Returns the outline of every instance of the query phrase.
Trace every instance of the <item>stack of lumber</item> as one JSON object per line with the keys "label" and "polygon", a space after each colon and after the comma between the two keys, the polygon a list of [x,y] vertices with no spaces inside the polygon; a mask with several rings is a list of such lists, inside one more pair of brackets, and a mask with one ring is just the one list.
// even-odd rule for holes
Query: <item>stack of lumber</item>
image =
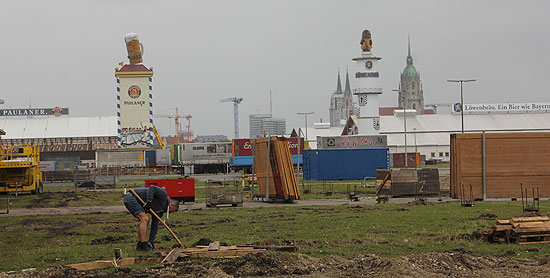
{"label": "stack of lumber", "polygon": [[497,220],[497,222],[487,233],[487,239],[489,242],[512,243],[526,244],[541,243],[550,243],[550,218],[547,216],[534,216],[530,217],[517,217],[506,220]]}
{"label": "stack of lumber", "polygon": [[385,169],[377,169],[376,180],[377,178],[377,186],[380,187],[384,183],[379,193],[383,195],[400,196],[429,195],[435,195],[439,193],[439,173],[438,169],[392,169],[390,179],[385,181],[385,178],[391,170]]}
{"label": "stack of lumber", "polygon": [[[287,138],[283,137],[273,137],[269,138],[261,138],[256,140],[254,163],[260,192],[259,196],[266,196],[267,190],[267,182],[269,178],[269,197],[270,199],[289,200],[299,200],[301,197],[291,156]],[[270,161],[269,177],[267,167],[268,157]],[[268,155],[268,143],[271,143],[270,151],[270,155]]]}
{"label": "stack of lumber", "polygon": [[389,169],[377,169],[376,172],[377,195],[390,195],[391,191],[391,170]]}

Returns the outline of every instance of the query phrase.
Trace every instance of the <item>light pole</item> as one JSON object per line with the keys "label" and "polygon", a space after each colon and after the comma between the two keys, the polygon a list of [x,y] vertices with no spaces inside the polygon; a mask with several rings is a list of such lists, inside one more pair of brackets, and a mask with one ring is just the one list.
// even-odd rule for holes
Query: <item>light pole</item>
{"label": "light pole", "polygon": [[414,136],[415,152],[415,167],[416,169],[417,162],[416,157],[418,153],[417,148],[416,132],[416,128],[413,128]]}
{"label": "light pole", "polygon": [[[403,107],[404,125],[404,131],[405,155],[405,168],[408,168],[408,160],[407,141],[407,135],[406,116],[406,98],[400,94],[400,97],[403,101]],[[397,92],[401,93],[403,91],[399,90],[393,89],[391,90]]]}
{"label": "light pole", "polygon": [[450,79],[446,81],[449,82],[461,83],[460,84],[461,104],[461,129],[463,134],[464,132],[464,119],[463,114],[464,110],[463,101],[463,83],[466,82],[473,82],[477,80],[473,79]]}
{"label": "light pole", "polygon": [[305,121],[305,140],[306,142],[308,138],[307,133],[307,115],[312,114],[314,114],[314,112],[299,112],[296,114],[303,115],[304,115]]}

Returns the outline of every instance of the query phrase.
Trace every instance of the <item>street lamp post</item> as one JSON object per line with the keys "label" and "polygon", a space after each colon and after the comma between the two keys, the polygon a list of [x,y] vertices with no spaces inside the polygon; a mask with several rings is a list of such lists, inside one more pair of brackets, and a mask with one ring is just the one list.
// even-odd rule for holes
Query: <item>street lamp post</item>
{"label": "street lamp post", "polygon": [[304,115],[305,121],[305,141],[309,140],[308,139],[307,132],[307,115],[312,114],[314,114],[314,112],[299,112],[296,114],[303,115]]}
{"label": "street lamp post", "polygon": [[[406,99],[405,97],[400,95],[400,96],[403,101],[403,107],[404,125],[404,134],[405,152],[405,168],[408,168],[408,160],[407,141],[407,134],[406,115]],[[399,90],[393,89],[391,90],[397,92],[401,93],[403,91]]]}
{"label": "street lamp post", "polygon": [[461,104],[461,130],[463,134],[464,132],[464,119],[463,114],[464,110],[463,93],[463,83],[466,82],[473,82],[477,80],[475,79],[450,79],[446,81],[449,82],[461,83],[460,84]]}
{"label": "street lamp post", "polygon": [[417,147],[416,132],[416,128],[413,128],[414,136],[415,152],[415,169],[417,164],[417,162],[416,157],[418,153]]}

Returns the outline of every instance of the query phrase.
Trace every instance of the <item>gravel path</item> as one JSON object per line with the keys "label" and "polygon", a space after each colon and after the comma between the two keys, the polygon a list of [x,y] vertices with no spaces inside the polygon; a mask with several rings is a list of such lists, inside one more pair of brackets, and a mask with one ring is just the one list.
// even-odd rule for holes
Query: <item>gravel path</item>
{"label": "gravel path", "polygon": [[[1,214],[0,217],[32,216],[37,215],[53,215],[76,214],[108,213],[113,212],[127,212],[126,208],[122,205],[120,206],[98,206],[76,207],[39,208],[25,209],[10,209],[9,214]],[[306,200],[300,200],[292,203],[284,202],[267,203],[258,201],[256,202],[247,202],[243,203],[243,207],[248,208],[268,207],[289,206],[320,206],[343,205],[373,205],[377,203],[374,197],[367,197],[363,198],[356,202],[353,202],[347,199],[328,199]],[[186,203],[181,206],[180,209],[187,210],[208,209],[204,203]],[[388,203],[407,203],[413,201],[415,198],[391,198]],[[448,197],[443,197],[442,202],[458,201]],[[428,198],[428,202],[433,203],[438,202],[438,198]]]}

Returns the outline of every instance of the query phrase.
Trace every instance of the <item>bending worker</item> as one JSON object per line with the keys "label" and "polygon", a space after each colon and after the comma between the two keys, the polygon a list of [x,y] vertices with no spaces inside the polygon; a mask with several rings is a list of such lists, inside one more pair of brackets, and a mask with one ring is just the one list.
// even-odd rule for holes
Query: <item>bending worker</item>
{"label": "bending worker", "polygon": [[[149,217],[148,213],[152,210],[160,217],[166,212],[177,212],[180,203],[176,200],[171,200],[168,196],[165,190],[154,185],[150,185],[149,188],[138,188],[134,190],[140,198],[147,203],[143,206],[131,192],[128,192],[124,197],[124,203],[129,212],[139,221],[137,234],[138,236],[137,251],[150,251],[154,249],[153,245],[158,231],[159,224],[159,220],[154,217]],[[147,226],[150,218],[152,218],[149,239],[147,242]]]}

